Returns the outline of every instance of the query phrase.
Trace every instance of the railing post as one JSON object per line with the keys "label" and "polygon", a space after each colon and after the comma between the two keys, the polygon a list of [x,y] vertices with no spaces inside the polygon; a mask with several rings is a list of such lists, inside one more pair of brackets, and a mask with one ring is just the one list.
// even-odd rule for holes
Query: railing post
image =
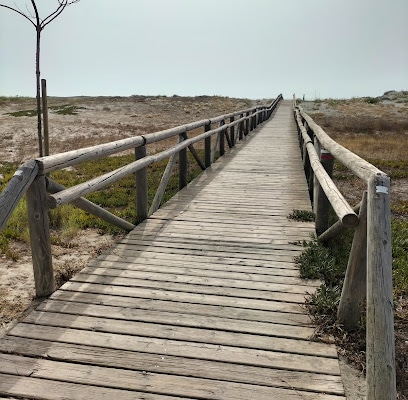
{"label": "railing post", "polygon": [[47,201],[46,183],[46,179],[44,175],[38,175],[34,180],[28,189],[26,195],[31,248],[32,252],[33,268],[36,294],[37,298],[47,296],[54,291],[55,286],[52,262],[51,247]]}
{"label": "railing post", "polygon": [[[224,155],[225,153],[225,143],[224,130],[222,130],[219,134],[219,153],[220,157]],[[225,125],[225,120],[221,120],[220,123],[220,127],[224,125]]]}
{"label": "railing post", "polygon": [[360,318],[363,305],[366,298],[367,286],[367,193],[365,190],[363,197],[359,213],[359,224],[356,228],[355,231],[347,268],[337,315],[338,319],[348,331],[357,328]]}
{"label": "railing post", "polygon": [[[319,182],[318,179],[314,178],[314,193],[313,197],[314,201],[315,223],[316,232],[318,236],[328,229],[329,225],[329,217],[330,203]],[[320,153],[320,161],[325,170],[331,178],[332,177],[334,161],[334,157],[327,151],[321,147],[319,142],[317,138],[315,138],[315,147],[318,155]]]}
{"label": "railing post", "polygon": [[[238,128],[239,132],[238,134],[239,140],[242,140],[243,139],[244,127],[244,123],[245,122],[241,121]],[[244,116],[242,112],[240,115],[240,119],[242,119]]]}
{"label": "railing post", "polygon": [[[234,147],[235,145],[235,126],[231,126],[230,131],[230,137],[231,147]],[[230,123],[234,122],[235,120],[234,116],[230,117]]]}
{"label": "railing post", "polygon": [[[205,167],[207,168],[211,166],[211,136],[209,136],[204,139],[204,147],[205,159]],[[204,131],[207,132],[211,130],[211,123],[205,124]]]}
{"label": "railing post", "polygon": [[[135,172],[136,184],[136,201],[137,217],[137,221],[142,221],[147,218],[148,212],[148,195],[147,172],[147,166]],[[135,156],[136,160],[143,159],[146,155],[146,145],[135,148]]]}
{"label": "railing post", "polygon": [[[179,151],[179,190],[180,190],[186,186],[187,186],[187,150],[188,149],[184,148]],[[179,138],[179,142],[185,141],[184,140],[184,135],[180,133]]]}
{"label": "railing post", "polygon": [[367,334],[366,342],[367,374],[367,399],[374,400],[396,400],[395,343],[393,313],[392,268],[391,239],[391,218],[389,193],[390,183],[389,177],[384,174],[379,173],[368,179],[367,232]]}
{"label": "railing post", "polygon": [[245,131],[244,133],[246,137],[249,133],[250,129],[250,121],[251,117],[250,116],[250,112],[247,112],[246,114],[245,127]]}

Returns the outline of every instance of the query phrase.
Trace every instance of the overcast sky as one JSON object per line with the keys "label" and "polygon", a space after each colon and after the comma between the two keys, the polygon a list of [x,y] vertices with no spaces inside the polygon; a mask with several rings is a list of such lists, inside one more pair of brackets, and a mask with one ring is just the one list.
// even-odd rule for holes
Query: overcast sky
{"label": "overcast sky", "polygon": [[[355,96],[377,96],[388,90],[408,90],[408,0],[114,0],[81,0],[79,3],[69,6],[60,17],[46,27],[42,34],[41,73],[47,80],[48,94],[52,96],[93,95],[220,95],[233,97],[270,98],[281,92],[288,99],[293,93],[310,98],[349,98]],[[0,95],[35,95],[35,29],[24,17],[0,7]],[[58,0],[36,0],[41,15],[46,16]],[[3,4],[20,6],[23,11],[31,7],[29,0],[0,0]]]}

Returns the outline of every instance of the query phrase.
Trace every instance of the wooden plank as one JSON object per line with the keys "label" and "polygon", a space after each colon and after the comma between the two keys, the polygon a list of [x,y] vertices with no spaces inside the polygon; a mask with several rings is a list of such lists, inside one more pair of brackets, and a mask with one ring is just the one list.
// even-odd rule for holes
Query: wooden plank
{"label": "wooden plank", "polygon": [[303,314],[285,312],[256,310],[229,306],[206,304],[200,304],[189,302],[176,301],[153,299],[146,296],[148,298],[136,297],[126,297],[104,294],[65,291],[61,290],[56,292],[51,296],[51,300],[61,301],[80,302],[88,304],[106,305],[116,307],[153,311],[169,311],[177,313],[215,317],[235,319],[243,321],[253,321],[277,323],[285,318],[285,325],[311,326],[311,320],[307,315]]}
{"label": "wooden plank", "polygon": [[52,343],[46,341],[12,337],[8,337],[0,343],[0,351],[7,353],[18,353],[25,356],[32,357],[47,358],[58,361],[69,361],[82,364],[91,364],[116,368],[125,368],[129,370],[174,374],[174,375],[200,377],[210,379],[222,379],[226,381],[268,386],[291,388],[342,395],[343,389],[340,376],[334,376],[321,374],[281,370],[243,365],[214,361],[191,359],[167,355],[163,357],[162,355],[137,352],[129,352],[121,350],[61,343],[56,342]]}
{"label": "wooden plank", "polygon": [[[281,237],[283,236],[273,238],[254,234],[248,234],[247,237],[244,233],[238,234],[232,231],[227,232],[214,230],[212,231],[208,231],[204,234],[201,230],[195,230],[191,229],[190,231],[164,229],[159,231],[146,233],[142,232],[133,231],[132,235],[126,240],[121,240],[121,243],[127,243],[131,240],[147,240],[151,241],[159,238],[162,240],[183,241],[192,242],[206,240],[207,243],[211,244],[219,242],[224,242],[232,244],[236,246],[243,246],[247,247],[251,244],[259,244],[267,248],[275,248],[275,246],[285,246],[285,248],[292,248],[299,249],[300,243],[294,241],[293,238]],[[212,238],[208,239],[209,232]]]}
{"label": "wooden plank", "polygon": [[158,311],[151,310],[147,314],[145,310],[135,309],[125,309],[112,306],[87,304],[75,302],[54,301],[50,300],[38,306],[37,311],[74,315],[78,315],[108,319],[113,318],[118,320],[156,323],[184,327],[204,328],[221,330],[231,332],[237,332],[271,336],[291,338],[297,338],[306,340],[314,334],[314,327],[291,326],[286,324],[285,315],[281,313],[282,319],[276,323],[269,323],[254,321],[249,324],[238,319],[193,315],[189,313],[178,313],[174,310]]}
{"label": "wooden plank", "polygon": [[148,260],[152,259],[161,260],[165,259],[183,261],[186,263],[208,263],[233,266],[256,267],[268,268],[274,271],[280,269],[288,269],[292,270],[291,274],[296,274],[297,277],[299,273],[298,267],[294,265],[293,259],[281,258],[276,260],[277,257],[272,260],[270,258],[262,259],[244,257],[229,257],[222,255],[203,255],[198,253],[194,254],[190,254],[179,252],[161,252],[152,250],[152,251],[142,249],[142,251],[135,253],[126,253],[122,251],[118,254],[114,254],[117,252],[106,253],[98,258],[99,259],[112,258],[126,262],[133,262],[139,260]]}
{"label": "wooden plank", "polygon": [[224,286],[210,286],[207,281],[196,284],[192,283],[181,283],[168,281],[160,281],[141,279],[114,277],[91,275],[82,273],[72,278],[71,282],[79,282],[87,284],[92,283],[103,285],[108,285],[111,289],[114,286],[119,286],[131,288],[137,287],[142,288],[147,288],[163,290],[169,290],[181,292],[197,293],[224,296],[244,297],[245,298],[271,300],[292,303],[304,304],[306,294],[285,292],[280,292],[278,288],[274,292],[266,290],[254,289],[232,288]]}
{"label": "wooden plank", "polygon": [[318,285],[318,282],[299,278],[299,271],[293,267],[293,263],[288,265],[288,269],[284,267],[288,264],[282,263],[272,266],[262,266],[238,265],[200,261],[197,257],[186,260],[176,254],[170,257],[166,257],[159,253],[160,257],[153,258],[147,257],[136,257],[132,260],[128,260],[117,256],[104,254],[89,263],[89,267],[103,267],[108,266],[112,268],[136,270],[143,271],[143,270],[160,271],[163,269],[170,273],[176,273],[185,269],[197,275],[207,276],[217,276],[221,277],[226,275],[232,278],[238,278],[244,274],[248,280],[277,281],[280,279],[289,279],[294,282],[298,280],[304,285],[313,286]]}
{"label": "wooden plank", "polygon": [[104,387],[76,384],[65,382],[27,377],[16,376],[14,375],[0,374],[0,393],[6,395],[22,397],[29,399],[35,398],[49,400],[97,400],[104,399],[127,400],[131,399],[150,400],[175,400],[180,398],[178,397],[160,395],[143,392],[138,394],[133,391],[113,389]]}
{"label": "wooden plank", "polygon": [[262,253],[255,250],[251,252],[240,252],[224,251],[219,248],[212,248],[211,253],[207,247],[206,252],[199,248],[186,248],[174,246],[170,247],[165,246],[163,243],[157,243],[160,244],[156,246],[145,244],[147,245],[116,245],[108,250],[109,254],[117,255],[123,257],[133,257],[143,255],[150,253],[181,254],[192,255],[206,257],[209,255],[213,257],[221,257],[225,259],[256,260],[259,262],[263,261],[274,262],[293,262],[294,256],[301,254],[293,251],[279,251]]}
{"label": "wooden plank", "polygon": [[202,244],[206,236],[202,235],[174,235],[170,236],[162,235],[155,235],[144,237],[132,236],[122,239],[118,244],[133,245],[161,245],[162,242],[167,247],[173,247],[196,248],[200,246],[205,250],[217,249],[221,247],[226,250],[241,252],[252,252],[252,250],[270,253],[279,250],[291,252],[302,252],[303,248],[299,244],[291,242],[280,243],[272,240],[248,239],[248,241],[242,240],[235,241],[231,236],[229,240],[220,240],[220,238],[212,238],[205,240],[205,245]]}
{"label": "wooden plank", "polygon": [[64,284],[59,290],[100,294],[109,294],[118,296],[150,298],[164,300],[179,301],[187,303],[192,303],[216,305],[228,306],[248,309],[265,310],[294,313],[305,313],[301,303],[283,302],[281,296],[277,296],[278,300],[271,298],[265,300],[256,298],[238,297],[238,292],[234,290],[235,296],[225,296],[221,294],[193,292],[189,291],[183,292],[175,290],[162,285],[157,288],[104,285],[96,283],[73,281],[73,280]]}
{"label": "wooden plank", "polygon": [[306,286],[309,288],[319,286],[319,282],[312,280],[310,281],[302,279],[296,276],[288,276],[285,274],[286,270],[280,275],[271,273],[267,274],[262,274],[258,271],[240,272],[233,272],[229,270],[224,271],[209,269],[200,265],[189,265],[184,267],[177,262],[173,263],[160,262],[157,266],[153,263],[147,264],[143,262],[137,263],[127,263],[115,261],[106,261],[98,260],[91,263],[81,271],[91,274],[110,274],[115,273],[116,275],[129,276],[134,272],[145,273],[157,273],[174,274],[180,276],[189,276],[228,279],[232,279],[237,281],[275,283]]}
{"label": "wooden plank", "polygon": [[[63,382],[56,383],[50,380],[27,377],[17,377],[12,375],[0,374],[0,391],[13,395],[32,397],[54,400],[65,400],[68,398],[74,400],[98,400],[102,398],[108,398],[118,400],[140,399],[141,400],[164,400],[181,399],[178,397],[148,393],[145,390],[141,392],[114,389],[103,387],[93,386]],[[260,386],[256,393],[259,394],[258,400],[268,400],[272,398],[278,398],[284,400],[297,400],[299,397],[299,392],[292,389],[288,390],[277,388],[266,389]],[[338,397],[329,395],[306,392],[302,392],[303,398],[310,400],[338,400]],[[255,388],[252,387],[245,391],[227,389],[221,392],[229,396],[238,394],[238,396],[233,398],[244,400],[250,398],[250,390]],[[213,392],[209,389],[207,399],[213,398]]]}
{"label": "wooden plank", "polygon": [[[104,387],[132,390],[136,392],[149,392],[157,394],[180,396],[191,398],[221,398],[226,395],[230,398],[248,399],[255,390],[263,396],[279,394],[271,387],[254,387],[244,383],[228,382],[224,380],[213,380],[165,374],[158,374],[153,372],[135,371],[124,369],[110,368],[77,364],[73,365],[69,363],[46,360],[38,360],[34,365],[30,358],[18,356],[3,356],[3,361],[8,361],[9,369],[7,373],[12,374],[16,367],[28,370],[26,375],[34,378],[51,379],[59,381],[68,381],[76,383],[91,385],[100,385],[102,382]],[[284,396],[285,391],[279,390]],[[293,388],[286,388],[291,392]],[[219,376],[223,376],[222,371]]]}
{"label": "wooden plank", "polygon": [[[159,354],[163,356],[169,355],[249,365],[333,375],[341,375],[337,359],[311,355],[297,354],[287,352],[241,347],[219,344],[186,341],[152,337],[145,337],[134,335],[107,332],[91,331],[80,329],[51,326],[36,325],[34,330],[32,324],[20,323],[11,330],[9,335],[58,342],[94,346],[114,349],[145,352]],[[306,348],[315,342],[305,342]],[[273,346],[274,341],[269,345]]]}
{"label": "wooden plank", "polygon": [[[311,289],[309,285],[305,285],[299,281],[294,283],[288,282],[275,282],[255,281],[231,278],[227,277],[196,276],[190,273],[176,274],[178,273],[169,273],[162,271],[158,272],[152,271],[145,271],[122,269],[104,268],[86,267],[81,273],[91,275],[108,277],[129,278],[129,284],[132,283],[131,279],[139,279],[168,282],[183,283],[198,285],[213,286],[217,286],[231,288],[236,288],[275,292],[288,293],[304,294]],[[111,280],[112,284],[115,284],[115,280]]]}
{"label": "wooden plank", "polygon": [[289,261],[293,261],[293,258],[301,253],[301,249],[297,245],[292,249],[279,249],[257,248],[254,246],[240,249],[240,246],[227,246],[223,244],[219,245],[209,245],[197,243],[166,242],[156,241],[152,242],[146,241],[134,242],[132,243],[129,239],[129,243],[118,243],[111,248],[112,254],[124,254],[128,253],[135,254],[135,252],[146,249],[152,250],[160,252],[171,253],[173,252],[180,253],[204,254],[208,253],[210,254],[214,253],[220,255],[235,257],[266,259],[272,260],[273,258],[285,260]]}

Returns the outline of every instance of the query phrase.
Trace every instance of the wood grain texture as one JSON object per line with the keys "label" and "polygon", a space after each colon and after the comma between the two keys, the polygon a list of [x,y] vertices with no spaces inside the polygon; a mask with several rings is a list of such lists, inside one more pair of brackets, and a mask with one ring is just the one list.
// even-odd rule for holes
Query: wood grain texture
{"label": "wood grain texture", "polygon": [[[97,399],[104,398],[127,399],[293,399],[334,400],[345,399],[335,346],[309,340],[315,331],[303,307],[305,296],[316,289],[317,282],[301,280],[293,258],[303,250],[299,242],[308,239],[314,228],[312,223],[295,222],[287,218],[294,208],[311,210],[307,186],[304,178],[290,102],[283,102],[271,121],[257,127],[256,132],[244,132],[244,121],[238,126],[233,149],[220,160],[209,166],[203,174],[108,251],[102,254],[33,311],[0,341],[0,395],[53,399]],[[266,113],[257,116],[247,113],[253,126],[260,123]],[[242,133],[249,133],[243,141],[235,141]],[[288,180],[283,185],[281,171]],[[282,170],[274,170],[280,163]]]}

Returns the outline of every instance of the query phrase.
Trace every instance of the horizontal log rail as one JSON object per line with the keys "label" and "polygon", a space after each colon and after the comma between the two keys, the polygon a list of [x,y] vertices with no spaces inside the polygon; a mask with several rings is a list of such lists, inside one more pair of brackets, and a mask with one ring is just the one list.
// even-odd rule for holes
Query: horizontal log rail
{"label": "horizontal log rail", "polygon": [[[143,158],[125,166],[91,180],[62,191],[50,196],[50,207],[53,208],[70,202],[77,198],[104,188],[129,175],[143,168],[179,153],[182,150],[212,135],[222,133],[227,129],[245,120],[245,117],[231,123],[223,125],[215,129],[203,133],[193,138],[183,140],[172,148],[157,153]],[[159,135],[157,140],[149,141],[148,135],[146,135],[146,144],[151,143],[155,143],[161,140],[167,139],[168,135],[164,135],[161,139]],[[183,137],[185,134],[185,130],[180,132]]]}
{"label": "horizontal log rail", "polygon": [[25,163],[18,168],[4,190],[0,195],[0,232],[5,226],[12,213],[17,206],[22,197],[24,196],[29,187],[36,177],[38,173],[38,165],[33,159]]}
{"label": "horizontal log rail", "polygon": [[[261,123],[268,120],[283,97],[279,95],[271,104],[258,106],[195,122],[153,133],[39,158],[26,162],[17,170],[0,197],[0,231],[4,227],[21,198],[26,195],[35,285],[37,297],[48,296],[54,289],[54,285],[48,213],[49,209],[68,203],[72,204],[99,218],[128,231],[134,228],[135,224],[118,217],[83,197],[85,195],[105,187],[130,174],[136,174],[136,202],[137,214],[135,220],[140,222],[159,208],[172,171],[178,158],[179,174],[179,190],[187,185],[187,148],[202,170],[210,167],[215,158],[217,148],[221,157],[225,152],[225,139],[230,149],[246,136]],[[51,179],[48,173],[85,162],[113,155],[134,148],[136,161],[91,180],[70,188],[66,188]],[[148,204],[147,177],[147,166],[167,158],[169,160],[153,201],[149,208]],[[146,147],[150,144],[156,143],[178,136],[178,144],[152,155],[147,155]],[[204,160],[201,160],[193,145],[204,140]],[[188,139],[187,132],[203,127],[204,132]],[[211,143],[212,136],[216,136],[215,147]],[[219,125],[212,129],[213,124]]]}
{"label": "horizontal log rail", "polygon": [[[366,357],[367,365],[367,398],[374,400],[394,400],[396,395],[395,354],[393,312],[392,269],[391,242],[390,179],[386,174],[365,160],[343,147],[328,136],[297,103],[294,95],[293,103],[295,120],[297,124],[301,152],[307,181],[316,219],[316,231],[319,241],[324,242],[334,238],[348,227],[354,227],[355,231],[338,310],[338,320],[349,330],[356,328],[359,322],[363,305],[367,306],[366,326],[367,332]],[[341,194],[331,178],[334,159],[340,162],[367,184],[367,190],[362,195],[362,201],[353,210]],[[329,227],[329,211],[331,205],[339,219],[336,223]]]}

